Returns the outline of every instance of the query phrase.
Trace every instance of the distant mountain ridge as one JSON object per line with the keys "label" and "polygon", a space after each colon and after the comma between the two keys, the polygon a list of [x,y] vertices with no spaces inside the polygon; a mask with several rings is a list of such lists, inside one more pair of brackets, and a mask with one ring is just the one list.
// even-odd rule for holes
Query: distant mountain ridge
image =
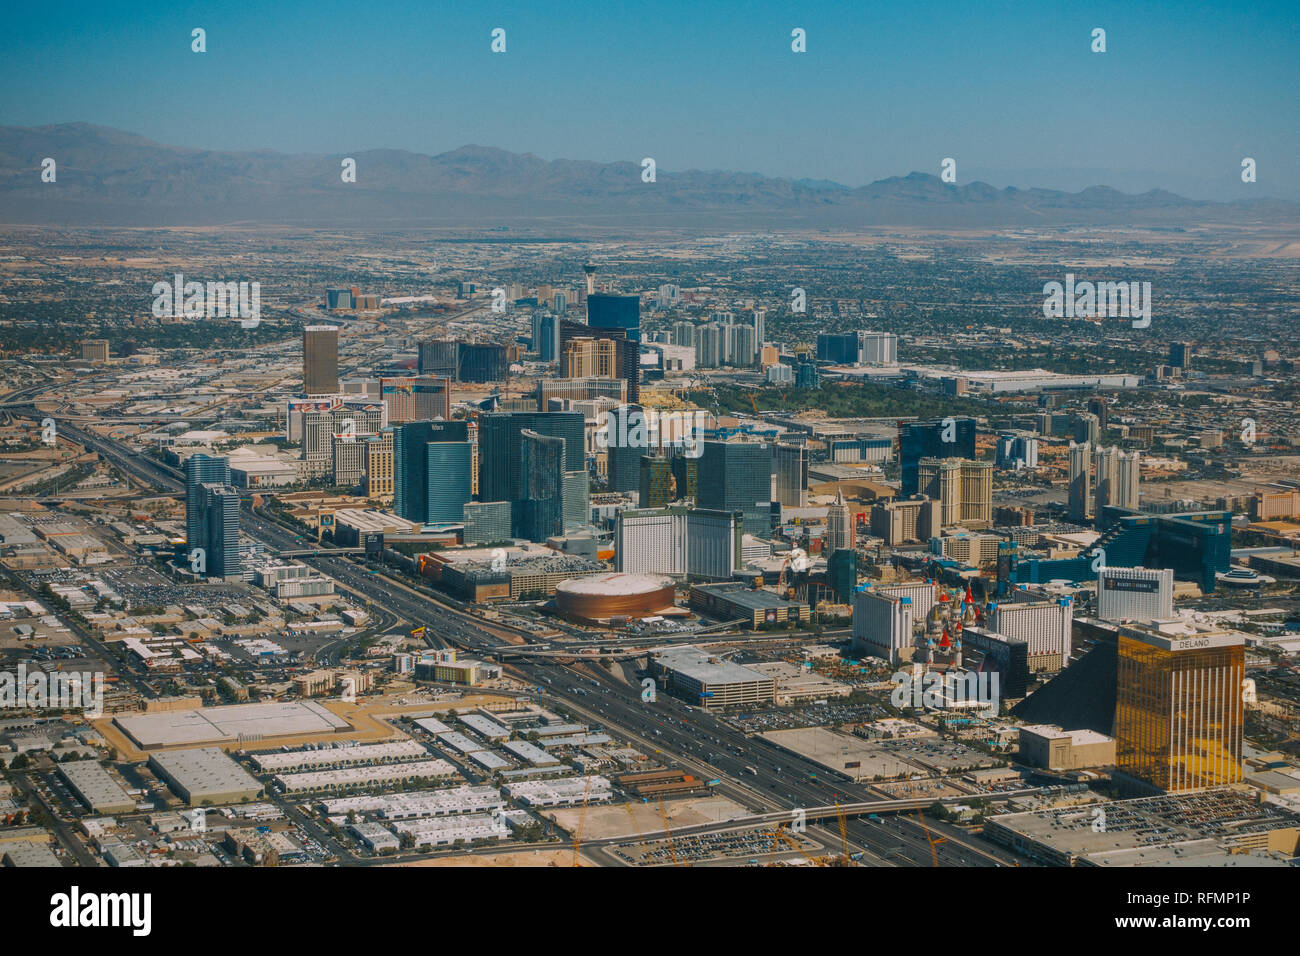
{"label": "distant mountain ridge", "polygon": [[[385,228],[545,221],[595,228],[758,226],[770,228],[1053,226],[1075,224],[1176,225],[1193,222],[1298,221],[1300,204],[1271,200],[1216,202],[1193,200],[1157,189],[1134,195],[1099,185],[1074,193],[1043,189],[996,188],[981,182],[946,184],[934,175],[915,172],[853,188],[825,180],[780,178],[742,172],[658,169],[656,183],[642,183],[640,163],[551,160],[472,144],[433,156],[393,148],[356,151],[357,182],[343,183],[340,176],[342,155],[286,154],[268,150],[216,151],[165,145],[128,132],[81,122],[39,127],[0,127],[0,223],[72,226],[146,226],[268,224]],[[57,182],[41,182],[41,161],[47,156],[57,160]]]}

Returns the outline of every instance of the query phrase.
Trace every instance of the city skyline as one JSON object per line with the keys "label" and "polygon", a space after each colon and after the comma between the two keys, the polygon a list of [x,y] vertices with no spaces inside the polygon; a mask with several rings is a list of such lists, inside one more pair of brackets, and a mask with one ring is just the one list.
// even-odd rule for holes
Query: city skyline
{"label": "city skyline", "polygon": [[[1286,877],[1300,862],[1300,106],[1293,92],[1300,23],[1288,4],[1014,2],[593,4],[193,4],[164,9],[112,0],[84,9],[60,1],[12,11],[0,69],[0,630],[0,872],[19,867],[13,911],[51,929],[94,927],[183,949],[211,921],[194,902],[232,900],[220,919],[234,945],[286,936],[338,946],[445,924],[446,903],[474,916],[574,901],[557,870],[605,869],[609,886],[705,879],[716,887],[848,879],[928,903],[1014,915],[997,937],[1054,947],[1066,926],[1090,939],[1150,929],[1286,932]],[[257,868],[276,890],[248,906],[229,894]],[[505,938],[535,946],[547,932],[544,914]],[[599,932],[625,915],[607,907],[580,925]],[[322,877],[347,920],[320,914]]]}

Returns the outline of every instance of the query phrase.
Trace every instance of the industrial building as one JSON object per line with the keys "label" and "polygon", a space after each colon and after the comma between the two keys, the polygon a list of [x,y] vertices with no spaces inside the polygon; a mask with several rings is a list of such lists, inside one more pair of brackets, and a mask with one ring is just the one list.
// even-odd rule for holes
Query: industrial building
{"label": "industrial building", "polygon": [[396,823],[393,828],[403,836],[409,836],[415,848],[430,846],[448,846],[459,842],[466,843],[486,839],[504,840],[509,833],[505,817],[498,814],[470,814],[462,816],[418,819]]}
{"label": "industrial building", "polygon": [[662,770],[628,773],[622,774],[614,778],[615,782],[624,791],[643,800],[673,797],[685,797],[708,793],[710,788],[707,781],[678,770]]}
{"label": "industrial building", "polygon": [[571,806],[608,801],[613,798],[612,783],[606,778],[598,774],[585,777],[552,780],[512,782],[503,787],[503,793],[527,807]]}
{"label": "industrial building", "polygon": [[310,701],[262,702],[116,716],[112,722],[141,749],[148,750],[166,747],[237,743],[241,740],[274,738],[280,736],[330,735],[350,729],[348,723],[318,703]]}
{"label": "industrial building", "polygon": [[525,741],[506,741],[501,747],[519,759],[540,767],[552,767],[560,765],[560,760],[532,743]]}
{"label": "industrial building", "polygon": [[161,779],[165,781],[178,796],[192,806],[247,801],[261,797],[263,786],[228,755],[216,746],[196,749],[158,752],[150,755],[148,766]]}
{"label": "industrial building", "polygon": [[776,591],[750,587],[744,582],[732,582],[698,585],[691,587],[689,598],[691,606],[706,615],[721,620],[742,620],[746,626],[756,628],[766,624],[791,623],[810,620],[811,612],[808,603],[784,598]]}
{"label": "industrial building", "polygon": [[347,746],[272,752],[251,755],[257,771],[267,773],[397,762],[426,758],[430,755],[422,745],[410,740],[368,744],[355,744]]}
{"label": "industrial building", "polygon": [[96,760],[83,760],[58,764],[59,773],[82,801],[95,813],[104,814],[130,813],[136,809],[136,801],[116,779]]}
{"label": "industrial building", "polygon": [[511,735],[509,728],[503,726],[496,721],[481,714],[462,714],[459,719],[462,723],[484,739],[491,741],[507,740]]}
{"label": "industrial building", "polygon": [[1086,729],[1067,731],[1048,725],[1028,725],[1019,728],[1019,751],[1022,763],[1053,771],[1065,771],[1114,766],[1116,759],[1116,742],[1114,738]]}
{"label": "industrial building", "polygon": [[329,817],[345,817],[350,813],[370,813],[384,819],[395,820],[454,815],[479,812],[490,812],[505,808],[505,803],[497,788],[484,785],[471,785],[432,790],[351,796],[327,799],[319,804]]}
{"label": "industrial building", "polygon": [[757,671],[720,658],[696,647],[682,646],[651,652],[649,659],[650,672],[657,678],[661,678],[670,692],[707,710],[721,710],[730,706],[773,702],[775,698],[775,680]]}
{"label": "industrial building", "polygon": [[5,846],[0,856],[0,862],[6,867],[20,868],[37,867],[48,868],[62,866],[61,862],[47,843],[16,841]]}
{"label": "industrial building", "polygon": [[1259,802],[1252,794],[1229,788],[1220,788],[1200,792],[1050,808],[995,816],[985,820],[985,837],[1048,866],[1160,866],[1207,867],[1290,866],[1300,841],[1300,815],[1278,806]]}
{"label": "industrial building", "polygon": [[381,785],[396,782],[432,779],[456,776],[457,772],[453,765],[443,759],[426,759],[374,766],[353,767],[331,770],[279,774],[274,778],[287,794],[319,790]]}
{"label": "industrial building", "polygon": [[377,822],[369,821],[359,821],[348,825],[347,829],[373,854],[388,852],[396,852],[400,847],[400,841],[391,831]]}

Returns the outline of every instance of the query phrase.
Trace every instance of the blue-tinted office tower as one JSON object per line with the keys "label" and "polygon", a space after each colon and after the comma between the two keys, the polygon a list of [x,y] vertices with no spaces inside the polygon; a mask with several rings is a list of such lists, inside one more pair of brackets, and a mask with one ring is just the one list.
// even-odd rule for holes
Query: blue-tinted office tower
{"label": "blue-tinted office tower", "polygon": [[591,523],[590,491],[588,477],[585,471],[565,472],[563,478],[563,522],[566,531],[581,527]]}
{"label": "blue-tinted office tower", "polygon": [[564,481],[565,439],[543,435],[529,429],[523,429],[521,437],[521,470],[524,483],[521,517],[521,534],[532,541],[543,541],[564,532]]}
{"label": "blue-tinted office tower", "polygon": [[223,456],[211,456],[203,454],[195,454],[187,458],[183,467],[186,491],[186,521],[187,543],[191,548],[200,547],[203,534],[202,526],[203,484],[229,485],[231,480],[228,458]]}
{"label": "blue-tinted office tower", "polygon": [[427,444],[426,524],[459,523],[464,520],[464,506],[472,500],[473,445],[468,441],[435,441]]}
{"label": "blue-tinted office tower", "polygon": [[850,333],[819,333],[817,337],[817,359],[838,365],[843,364],[856,365],[859,360],[859,335],[855,332]]}
{"label": "blue-tinted office tower", "polygon": [[230,486],[206,483],[200,486],[201,501],[200,512],[200,537],[198,546],[205,551],[205,575],[210,578],[235,579],[241,575],[241,563],[239,545],[239,520],[240,500],[238,491]]}
{"label": "blue-tinted office tower", "polygon": [[458,343],[454,340],[436,340],[430,339],[419,342],[418,361],[418,371],[421,376],[430,375],[458,381]]}
{"label": "blue-tinted office tower", "polygon": [[609,410],[606,417],[608,439],[607,450],[607,486],[610,491],[639,491],[641,458],[659,447],[659,435],[651,433],[650,421],[640,405],[622,405]]}
{"label": "blue-tinted office tower", "polygon": [[564,439],[562,473],[586,472],[585,439],[585,418],[581,412],[501,412],[481,415],[479,421],[479,446],[480,454],[479,497],[481,501],[508,501],[512,503],[512,527],[519,536],[526,536],[523,527],[523,506],[526,488],[523,466],[524,431],[532,431],[539,435]]}
{"label": "blue-tinted office tower", "polygon": [[394,428],[394,510],[401,517],[421,524],[463,521],[463,505],[471,499],[472,477],[472,452],[466,421],[423,421],[403,424]]}
{"label": "blue-tinted office tower", "polygon": [[560,319],[554,314],[547,312],[541,314],[537,322],[537,337],[533,344],[534,350],[538,352],[541,360],[547,362],[554,362],[560,360]]}
{"label": "blue-tinted office tower", "polygon": [[615,339],[619,365],[619,376],[627,382],[627,401],[634,403],[639,400],[641,330],[640,325],[639,296],[631,295],[592,294],[587,297],[587,329],[583,334]]}
{"label": "blue-tinted office tower", "polygon": [[458,347],[457,365],[458,369],[457,381],[479,383],[501,381],[506,380],[508,371],[507,346],[489,343],[460,343]]}
{"label": "blue-tinted office tower", "polygon": [[900,496],[905,497],[918,493],[918,466],[920,459],[928,457],[975,459],[976,421],[971,418],[951,418],[902,423],[899,436],[901,475]]}
{"label": "blue-tinted office tower", "polygon": [[587,297],[587,306],[588,326],[596,330],[620,330],[630,340],[639,342],[641,338],[639,304],[639,296],[630,295],[594,294]]}
{"label": "blue-tinted office tower", "polygon": [[464,529],[463,536],[465,544],[492,544],[509,541],[512,537],[510,502],[469,502],[464,509]]}
{"label": "blue-tinted office tower", "polygon": [[770,534],[772,523],[772,448],[768,444],[752,442],[728,442],[706,441],[698,465],[697,488],[697,505],[703,509],[743,513],[744,532],[756,535]]}

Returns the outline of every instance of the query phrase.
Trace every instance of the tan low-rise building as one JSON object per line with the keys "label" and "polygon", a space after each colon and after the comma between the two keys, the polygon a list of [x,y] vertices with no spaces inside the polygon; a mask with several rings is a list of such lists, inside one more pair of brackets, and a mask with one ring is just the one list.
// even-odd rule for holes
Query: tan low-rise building
{"label": "tan low-rise building", "polygon": [[1056,771],[1076,770],[1114,765],[1116,761],[1116,739],[1091,730],[1066,731],[1051,725],[1022,726],[1019,730],[1019,746],[1022,761],[1036,767]]}

